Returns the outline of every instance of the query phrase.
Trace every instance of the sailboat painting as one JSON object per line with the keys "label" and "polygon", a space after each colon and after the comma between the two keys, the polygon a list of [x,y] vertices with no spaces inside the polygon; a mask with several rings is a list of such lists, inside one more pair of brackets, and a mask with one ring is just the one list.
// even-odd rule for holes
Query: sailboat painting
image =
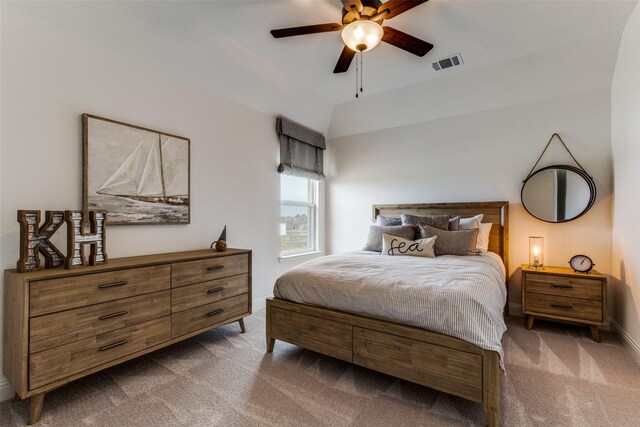
{"label": "sailboat painting", "polygon": [[190,139],[184,138],[83,113],[84,209],[95,210],[107,210],[107,224],[188,224],[190,220]]}

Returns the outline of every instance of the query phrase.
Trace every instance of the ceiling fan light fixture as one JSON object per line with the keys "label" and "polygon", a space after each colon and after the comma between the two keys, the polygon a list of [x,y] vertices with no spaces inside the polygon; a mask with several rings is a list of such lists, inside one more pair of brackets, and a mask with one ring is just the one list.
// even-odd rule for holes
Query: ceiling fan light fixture
{"label": "ceiling fan light fixture", "polygon": [[384,30],[379,23],[369,20],[359,20],[350,23],[343,28],[341,35],[345,45],[354,51],[361,52],[369,51],[378,45],[382,38]]}

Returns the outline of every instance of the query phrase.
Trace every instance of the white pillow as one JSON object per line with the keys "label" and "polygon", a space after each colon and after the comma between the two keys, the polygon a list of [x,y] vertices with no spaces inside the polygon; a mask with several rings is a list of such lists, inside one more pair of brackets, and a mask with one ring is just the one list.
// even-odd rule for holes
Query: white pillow
{"label": "white pillow", "polygon": [[434,248],[436,237],[425,238],[413,241],[389,234],[383,233],[383,242],[382,255],[401,256],[418,256],[435,258]]}
{"label": "white pillow", "polygon": [[460,221],[459,226],[459,230],[465,230],[477,228],[479,229],[482,222],[483,216],[483,214],[478,214],[478,215],[468,218],[461,218]]}
{"label": "white pillow", "polygon": [[488,251],[489,242],[490,234],[492,227],[492,223],[481,223],[480,225],[476,248],[478,250]]}

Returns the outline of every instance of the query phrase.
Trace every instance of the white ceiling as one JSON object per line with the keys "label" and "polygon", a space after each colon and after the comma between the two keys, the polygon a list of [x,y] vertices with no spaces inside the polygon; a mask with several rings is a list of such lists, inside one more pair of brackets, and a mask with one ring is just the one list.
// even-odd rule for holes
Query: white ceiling
{"label": "white ceiling", "polygon": [[[12,4],[26,12],[107,46],[137,56],[163,61],[187,78],[260,110],[268,110],[268,97],[260,88],[268,84],[284,95],[295,92],[298,97],[312,99],[329,112],[322,113],[328,122],[331,107],[352,100],[355,84],[354,67],[341,76],[331,73],[343,45],[338,32],[279,39],[271,38],[269,29],[340,21],[341,7],[339,0],[228,0],[201,2],[21,2]],[[597,39],[599,35],[620,34],[636,2],[632,0],[432,0],[384,23],[435,44],[435,48],[422,59],[384,43],[364,56],[364,75],[365,95],[377,94],[532,54]],[[462,68],[440,72],[432,71],[430,62],[453,53],[461,53],[465,63]]]}
{"label": "white ceiling", "polygon": [[[609,32],[621,32],[636,1],[602,0],[598,1],[528,0],[432,0],[384,23],[430,42],[436,47],[424,57],[420,58],[392,46],[382,43],[364,56],[365,86],[366,93],[379,93],[442,76],[432,69],[431,62],[454,53],[462,53],[466,68],[479,67],[586,39]],[[320,1],[304,0],[281,1],[256,3],[241,1],[224,7],[224,15],[230,19],[217,23],[218,28],[238,42],[309,86],[317,88],[318,93],[332,103],[350,100],[353,96],[354,84],[354,68],[343,75],[333,75],[332,71],[343,45],[339,33],[328,33],[282,39],[274,39],[267,35],[269,29],[328,22],[339,22],[341,15],[341,3],[337,0]]]}

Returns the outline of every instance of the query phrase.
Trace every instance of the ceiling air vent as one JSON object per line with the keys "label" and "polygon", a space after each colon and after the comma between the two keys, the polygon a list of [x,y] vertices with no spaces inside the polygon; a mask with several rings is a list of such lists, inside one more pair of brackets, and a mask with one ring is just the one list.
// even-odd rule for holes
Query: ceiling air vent
{"label": "ceiling air vent", "polygon": [[449,68],[462,65],[463,63],[462,59],[460,54],[455,54],[455,55],[445,58],[439,60],[432,63],[434,70],[438,71]]}

